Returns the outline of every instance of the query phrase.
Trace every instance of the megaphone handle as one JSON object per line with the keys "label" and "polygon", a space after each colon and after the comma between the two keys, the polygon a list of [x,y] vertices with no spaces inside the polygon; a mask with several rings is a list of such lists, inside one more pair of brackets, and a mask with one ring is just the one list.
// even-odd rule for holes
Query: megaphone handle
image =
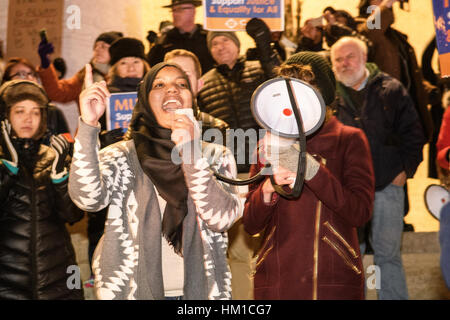
{"label": "megaphone handle", "polygon": [[305,174],[306,168],[306,137],[304,132],[304,128],[303,121],[297,101],[293,93],[292,85],[290,80],[286,78],[287,89],[294,114],[297,123],[299,136],[299,141],[300,151],[298,159],[297,174],[296,180],[291,194],[292,198],[298,198],[301,193],[304,181]]}
{"label": "megaphone handle", "polygon": [[276,192],[280,195],[288,199],[294,199],[299,197],[301,193],[303,185],[305,173],[304,167],[302,170],[302,168],[306,162],[306,152],[300,152],[299,154],[297,175],[296,179],[292,192],[289,193],[284,190],[283,187],[277,184],[276,183],[273,175],[269,176],[273,187],[275,191]]}
{"label": "megaphone handle", "polygon": [[[265,177],[266,176],[262,174],[262,169],[259,173],[247,179],[240,180],[236,179],[229,178],[218,173],[214,173],[215,177],[220,181],[233,185],[243,186],[258,182],[264,179]],[[268,162],[265,166],[265,168],[269,168],[271,166]]]}

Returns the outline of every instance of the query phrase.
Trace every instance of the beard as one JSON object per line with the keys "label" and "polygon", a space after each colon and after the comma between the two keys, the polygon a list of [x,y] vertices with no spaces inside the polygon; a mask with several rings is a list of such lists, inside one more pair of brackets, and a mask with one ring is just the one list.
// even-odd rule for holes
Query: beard
{"label": "beard", "polygon": [[342,82],[345,86],[349,87],[353,87],[360,82],[365,76],[366,69],[365,64],[361,64],[358,69],[354,72],[348,72],[348,71],[344,69],[344,70],[340,72],[336,70],[335,69],[335,74],[338,81]]}

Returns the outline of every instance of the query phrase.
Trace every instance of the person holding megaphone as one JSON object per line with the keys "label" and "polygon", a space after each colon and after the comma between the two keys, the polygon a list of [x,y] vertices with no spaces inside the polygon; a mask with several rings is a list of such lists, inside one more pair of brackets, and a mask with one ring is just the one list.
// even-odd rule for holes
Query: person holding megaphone
{"label": "person holding megaphone", "polygon": [[[327,110],[324,124],[313,134],[306,138],[306,170],[304,174],[304,185],[298,198],[288,198],[275,191],[277,186],[289,191],[298,175],[296,171],[300,150],[299,140],[277,136],[271,131],[260,141],[258,149],[258,164],[251,166],[250,176],[254,175],[268,161],[273,165],[274,179],[267,178],[259,183],[251,185],[245,206],[243,220],[246,231],[251,234],[263,233],[263,243],[257,255],[254,279],[254,299],[364,299],[364,272],[358,242],[356,227],[363,225],[370,219],[374,197],[374,176],[371,156],[367,139],[360,129],[345,126],[332,115],[331,105],[335,96],[335,80],[330,65],[321,55],[311,52],[302,52],[291,56],[278,70],[278,75],[301,80],[316,87],[323,98]],[[296,96],[299,110],[308,103],[306,97]]]}

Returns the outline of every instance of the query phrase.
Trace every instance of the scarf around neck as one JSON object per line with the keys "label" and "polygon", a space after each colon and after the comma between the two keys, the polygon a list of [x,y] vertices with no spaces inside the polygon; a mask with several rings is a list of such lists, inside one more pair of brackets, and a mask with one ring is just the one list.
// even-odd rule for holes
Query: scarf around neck
{"label": "scarf around neck", "polygon": [[148,97],[151,90],[153,82],[160,70],[167,66],[171,66],[181,70],[189,85],[189,80],[183,71],[177,65],[166,63],[159,63],[150,70],[139,85],[138,92],[138,100],[134,108],[131,123],[131,135],[133,139],[140,164],[145,174],[150,178],[160,195],[167,203],[163,216],[162,225],[162,233],[177,254],[181,255],[182,247],[182,239],[183,221],[188,212],[187,203],[188,191],[181,165],[177,165],[173,163],[171,158],[172,150],[175,146],[171,139],[171,130],[160,126],[156,120],[156,118],[152,111]]}

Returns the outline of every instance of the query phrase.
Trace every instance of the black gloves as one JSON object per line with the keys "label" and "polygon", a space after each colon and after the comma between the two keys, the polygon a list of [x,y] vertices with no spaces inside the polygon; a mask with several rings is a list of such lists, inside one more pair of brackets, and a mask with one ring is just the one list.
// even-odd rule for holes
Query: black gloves
{"label": "black gloves", "polygon": [[18,171],[18,155],[11,141],[10,137],[11,129],[11,125],[7,119],[6,119],[1,122],[1,128],[2,138],[8,150],[4,150],[7,155],[7,159],[0,159],[0,160],[12,175],[17,175]]}
{"label": "black gloves", "polygon": [[263,68],[264,72],[266,76],[271,77],[275,75],[273,68],[281,63],[276,52],[271,45],[271,34],[270,30],[263,20],[257,18],[253,18],[247,22],[246,29],[247,33],[254,39],[256,44],[257,52],[259,56],[259,60]]}
{"label": "black gloves", "polygon": [[117,142],[121,141],[123,138],[124,132],[123,134],[122,128],[119,128],[108,131],[103,131],[101,132],[99,137],[100,141],[100,147],[101,149],[106,147]]}
{"label": "black gloves", "polygon": [[68,171],[65,162],[66,158],[69,153],[70,148],[70,144],[64,136],[64,134],[58,134],[60,135],[50,137],[50,147],[54,150],[55,154],[55,158],[52,165],[51,177],[52,181],[56,184],[65,181],[68,177]]}
{"label": "black gloves", "polygon": [[257,45],[257,46],[266,44],[266,43],[270,45],[271,41],[271,35],[270,30],[263,20],[262,20],[258,18],[251,18],[253,19],[249,20],[246,26],[246,30],[249,35],[250,36],[254,39]]}

